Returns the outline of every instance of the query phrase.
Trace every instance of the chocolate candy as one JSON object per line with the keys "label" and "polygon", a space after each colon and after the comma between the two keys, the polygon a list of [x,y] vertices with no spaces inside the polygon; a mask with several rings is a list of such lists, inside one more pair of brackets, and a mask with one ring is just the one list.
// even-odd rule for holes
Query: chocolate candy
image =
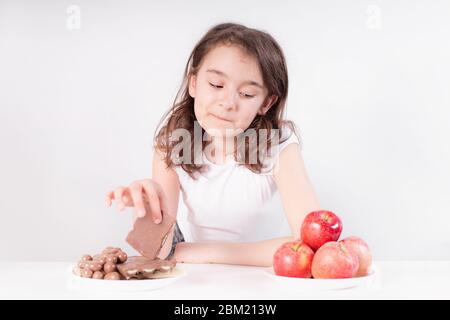
{"label": "chocolate candy", "polygon": [[121,251],[117,256],[120,263],[122,263],[126,262],[128,257],[126,253]]}
{"label": "chocolate candy", "polygon": [[100,255],[94,255],[93,260],[98,261],[103,264],[107,263],[106,262],[106,259],[102,256],[104,255],[98,254]]}
{"label": "chocolate candy", "polygon": [[85,263],[84,268],[85,269],[89,269],[94,272],[102,270],[103,266],[103,264],[99,261],[98,261],[92,260],[94,261],[89,261]]}
{"label": "chocolate candy", "polygon": [[104,276],[104,280],[120,280],[120,274],[117,272],[110,272],[112,273],[108,273]]}
{"label": "chocolate candy", "polygon": [[127,254],[119,248],[112,247],[108,247],[103,250],[101,254],[94,255],[93,257],[89,255],[83,255],[77,265],[73,269],[72,271],[75,275],[86,278],[111,280],[120,280],[124,278],[117,272],[116,263],[124,263],[127,259]]}
{"label": "chocolate candy", "polygon": [[106,263],[111,263],[116,264],[118,260],[118,257],[114,254],[107,254],[107,256],[105,258]]}
{"label": "chocolate candy", "polygon": [[87,278],[91,278],[93,274],[93,271],[89,269],[82,269],[81,272],[81,277]]}
{"label": "chocolate candy", "polygon": [[153,259],[141,256],[137,257],[128,257],[126,253],[119,248],[108,247],[99,254],[93,256],[87,255],[83,255],[78,263],[72,270],[73,274],[85,278],[91,278],[97,280],[119,280],[142,279],[153,279],[170,276],[170,273],[177,263],[174,261],[162,260],[157,258]]}
{"label": "chocolate candy", "polygon": [[84,255],[83,257],[82,255],[81,261],[90,261],[94,259],[89,255]]}
{"label": "chocolate candy", "polygon": [[116,271],[116,264],[115,264],[111,262],[108,262],[104,265],[104,269],[105,273],[110,273]]}
{"label": "chocolate candy", "polygon": [[92,276],[93,279],[103,279],[104,277],[104,272],[100,271],[95,271]]}
{"label": "chocolate candy", "polygon": [[104,254],[112,254],[114,255],[122,251],[120,250],[122,249],[118,248],[109,247],[105,249],[101,252]]}

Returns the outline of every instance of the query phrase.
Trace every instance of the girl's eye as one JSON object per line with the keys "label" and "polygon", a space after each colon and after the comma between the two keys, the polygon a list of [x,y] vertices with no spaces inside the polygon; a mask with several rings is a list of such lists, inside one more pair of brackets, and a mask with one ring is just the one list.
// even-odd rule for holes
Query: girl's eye
{"label": "girl's eye", "polygon": [[209,83],[212,87],[217,88],[223,88],[223,86],[215,85],[211,83]]}
{"label": "girl's eye", "polygon": [[255,96],[253,95],[249,95],[244,93],[240,93],[246,98],[252,98]]}
{"label": "girl's eye", "polygon": [[[239,93],[246,98],[250,99],[251,98],[256,97],[253,95],[246,94],[244,93]],[[217,89],[219,89],[223,88],[223,86],[212,84],[214,83],[209,83],[211,86]]]}

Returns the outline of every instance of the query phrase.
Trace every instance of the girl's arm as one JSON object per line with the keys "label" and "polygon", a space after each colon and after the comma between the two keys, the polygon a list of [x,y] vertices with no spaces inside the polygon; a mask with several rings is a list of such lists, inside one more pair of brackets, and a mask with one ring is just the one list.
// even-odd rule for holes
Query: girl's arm
{"label": "girl's arm", "polygon": [[273,255],[278,247],[285,242],[300,238],[300,228],[304,218],[311,211],[319,210],[320,206],[308,177],[298,144],[290,144],[281,153],[279,157],[279,161],[275,167],[273,175],[279,191],[285,213],[291,229],[292,237],[279,238],[251,243],[178,243],[173,258],[180,262],[197,263],[210,263],[233,264],[259,266],[272,266]]}
{"label": "girl's arm", "polygon": [[[154,151],[152,167],[152,180],[156,182],[160,185],[166,196],[167,200],[168,214],[176,217],[178,209],[178,205],[180,192],[180,186],[177,173],[171,168],[167,168],[164,159],[164,155],[160,151],[155,148]],[[174,228],[172,228],[168,236],[166,241],[158,254],[158,258],[165,259],[169,254],[171,250],[174,231]]]}
{"label": "girl's arm", "polygon": [[273,255],[278,247],[285,242],[293,240],[293,238],[288,237],[284,238],[277,238],[259,242],[249,243],[193,243],[181,242],[177,244],[173,258],[178,262],[195,263],[207,263],[230,264],[242,265],[261,266],[271,266]]}

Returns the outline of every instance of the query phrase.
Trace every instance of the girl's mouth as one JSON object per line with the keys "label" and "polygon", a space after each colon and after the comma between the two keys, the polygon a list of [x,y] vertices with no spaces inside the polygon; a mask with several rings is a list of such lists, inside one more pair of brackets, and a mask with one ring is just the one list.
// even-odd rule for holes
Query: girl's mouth
{"label": "girl's mouth", "polygon": [[231,122],[231,121],[220,117],[213,114],[210,114],[215,118],[223,121],[230,122]]}

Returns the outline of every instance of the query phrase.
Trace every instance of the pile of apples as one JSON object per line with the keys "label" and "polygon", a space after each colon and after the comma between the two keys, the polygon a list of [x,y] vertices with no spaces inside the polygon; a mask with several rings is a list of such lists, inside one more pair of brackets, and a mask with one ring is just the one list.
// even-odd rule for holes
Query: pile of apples
{"label": "pile of apples", "polygon": [[301,227],[301,238],[284,244],[278,248],[273,257],[273,266],[275,274],[280,276],[304,278],[327,279],[349,278],[366,276],[370,271],[372,260],[371,252],[366,242],[361,238],[354,236],[348,237],[338,242],[343,228],[341,220],[337,215],[330,211],[321,210],[309,213],[305,218]]}

